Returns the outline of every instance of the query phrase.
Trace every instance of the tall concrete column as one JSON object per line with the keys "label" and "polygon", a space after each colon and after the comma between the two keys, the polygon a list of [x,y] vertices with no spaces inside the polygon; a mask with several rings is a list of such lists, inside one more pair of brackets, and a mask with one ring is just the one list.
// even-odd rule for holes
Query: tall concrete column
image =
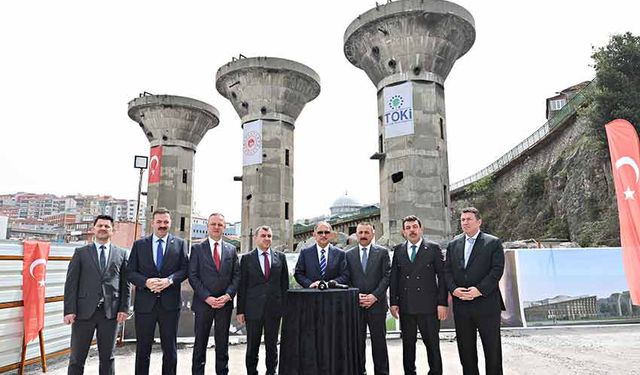
{"label": "tall concrete column", "polygon": [[149,169],[149,180],[147,196],[147,216],[146,232],[150,233],[150,227],[152,220],[151,214],[157,207],[165,207],[172,212],[172,233],[187,240],[191,240],[191,220],[193,199],[192,195],[194,159],[197,146],[207,131],[217,126],[219,122],[219,113],[214,107],[206,103],[186,97],[163,95],[144,95],[130,101],[128,105],[128,115],[132,120],[137,122],[149,141],[151,148],[151,155]]}
{"label": "tall concrete column", "polygon": [[[474,20],[470,13],[462,7],[446,1],[432,0],[401,0],[379,5],[359,16],[348,27],[344,36],[344,53],[349,62],[365,71],[377,89],[378,107],[378,150],[371,159],[379,159],[381,220],[384,234],[380,241],[391,246],[405,240],[401,237],[402,217],[413,213],[422,219],[426,235],[431,239],[440,241],[448,238],[452,232],[449,220],[449,185],[447,153],[447,139],[444,92],[444,82],[457,59],[466,53],[475,41]],[[391,137],[385,133],[385,88],[391,88],[406,82],[411,82],[413,109],[398,116],[413,117],[413,134]],[[406,102],[408,98],[399,98],[397,103]]]}
{"label": "tall concrete column", "polygon": [[[243,166],[242,183],[242,204],[241,235],[242,249],[247,251],[254,247],[252,235],[259,225],[269,225],[273,232],[273,248],[288,251],[293,251],[293,208],[294,124],[305,104],[317,97],[320,91],[320,79],[316,72],[304,65],[293,61],[270,57],[238,58],[217,70],[216,85],[218,92],[230,101],[241,119],[243,130],[246,124],[258,120],[262,121],[261,135],[257,138],[262,148],[261,161],[255,164]],[[248,147],[245,138],[243,148]]]}

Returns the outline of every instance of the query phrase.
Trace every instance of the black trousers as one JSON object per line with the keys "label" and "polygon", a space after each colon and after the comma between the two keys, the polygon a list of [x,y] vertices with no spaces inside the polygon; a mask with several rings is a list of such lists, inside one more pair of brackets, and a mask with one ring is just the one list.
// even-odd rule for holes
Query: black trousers
{"label": "black trousers", "polygon": [[150,359],[156,326],[158,324],[163,355],[162,366],[162,375],[175,375],[177,366],[177,344],[176,337],[180,310],[165,310],[158,301],[155,305],[150,313],[145,313],[135,312],[136,348],[135,371],[136,375],[149,375]]}
{"label": "black trousers", "polygon": [[278,362],[278,353],[277,348],[278,334],[280,326],[281,317],[271,317],[258,320],[246,320],[247,338],[247,348],[245,360],[248,375],[258,375],[257,367],[258,363],[260,346],[262,334],[264,332],[266,355],[266,375],[275,374]]}
{"label": "black trousers", "polygon": [[359,351],[360,349],[361,367],[366,374],[365,368],[366,362],[365,352],[366,346],[366,332],[368,326],[371,338],[372,354],[374,365],[374,375],[389,375],[389,366],[388,353],[386,341],[386,312],[370,313],[369,309],[359,308],[361,325],[359,335],[360,344]]}
{"label": "black trousers", "polygon": [[76,319],[71,328],[71,349],[68,368],[68,375],[80,375],[84,373],[84,367],[94,333],[96,332],[99,357],[99,375],[114,375],[114,360],[113,351],[115,347],[117,329],[118,325],[116,319],[107,319],[103,308],[99,308],[89,319]]}
{"label": "black trousers", "polygon": [[436,314],[400,314],[401,333],[403,352],[403,361],[404,373],[407,375],[416,375],[416,369],[415,362],[416,352],[417,330],[419,329],[421,334],[422,340],[426,348],[429,367],[428,375],[441,375],[443,371],[442,361],[439,343],[439,336],[440,322],[437,318]]}
{"label": "black trousers", "polygon": [[475,312],[473,308],[454,306],[454,318],[456,333],[456,338],[460,360],[463,368],[463,375],[479,375],[478,365],[477,344],[477,335],[479,332],[482,343],[485,359],[486,375],[503,375],[502,364],[501,339],[500,332],[500,311],[488,313],[481,313]]}
{"label": "black trousers", "polygon": [[231,303],[227,303],[225,306],[219,309],[210,309],[195,312],[195,338],[192,361],[192,375],[204,375],[206,360],[206,353],[211,327],[215,320],[214,332],[216,363],[215,361],[216,374],[221,375],[225,375],[229,373],[228,362],[228,345],[230,324],[233,307]]}

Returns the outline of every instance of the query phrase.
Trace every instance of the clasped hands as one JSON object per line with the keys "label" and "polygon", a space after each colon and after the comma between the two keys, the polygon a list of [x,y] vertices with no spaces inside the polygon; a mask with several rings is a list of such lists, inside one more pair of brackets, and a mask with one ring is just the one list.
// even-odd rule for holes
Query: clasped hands
{"label": "clasped hands", "polygon": [[148,278],[145,283],[145,286],[150,290],[155,293],[159,293],[171,285],[170,279],[166,278]]}
{"label": "clasped hands", "polygon": [[231,300],[231,297],[227,294],[224,295],[219,297],[216,297],[210,296],[205,299],[205,303],[206,303],[214,309],[218,309],[223,307],[227,302]]}
{"label": "clasped hands", "polygon": [[465,287],[458,287],[453,291],[452,295],[460,299],[465,301],[469,301],[474,299],[477,297],[482,296],[482,293],[475,287],[463,288]]}
{"label": "clasped hands", "polygon": [[367,309],[371,307],[374,303],[378,301],[377,297],[375,295],[371,294],[361,294],[360,292],[359,297],[359,306]]}

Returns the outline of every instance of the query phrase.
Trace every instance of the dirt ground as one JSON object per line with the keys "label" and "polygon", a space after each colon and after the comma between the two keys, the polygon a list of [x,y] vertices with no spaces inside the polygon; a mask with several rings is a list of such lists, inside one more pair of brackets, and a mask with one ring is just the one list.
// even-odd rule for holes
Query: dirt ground
{"label": "dirt ground", "polygon": [[[635,324],[619,326],[547,328],[502,330],[504,373],[508,375],[549,374],[557,375],[584,374],[591,375],[610,374],[625,375],[640,374],[640,325]],[[444,365],[444,374],[462,374],[453,332],[441,332],[441,348]],[[135,344],[130,343],[116,350],[116,374],[134,374]],[[392,374],[402,374],[402,345],[397,336],[389,335],[388,344]],[[245,374],[244,360],[245,347],[242,343],[230,346],[230,374]],[[178,374],[190,374],[192,346],[188,343],[179,345]],[[67,357],[50,360],[48,374],[55,375],[66,374]],[[418,374],[427,374],[428,368],[425,349],[419,340],[417,354]],[[158,344],[153,349],[150,374],[161,374],[161,352]],[[98,362],[96,349],[92,349],[85,370],[85,374],[97,374]],[[214,374],[214,349],[210,348],[208,354],[207,373]],[[368,374],[373,374],[370,347],[368,342],[367,361]],[[28,366],[26,374],[41,374],[39,366]],[[261,348],[260,373],[264,373],[264,348]],[[481,375],[484,373],[482,359],[480,354]]]}

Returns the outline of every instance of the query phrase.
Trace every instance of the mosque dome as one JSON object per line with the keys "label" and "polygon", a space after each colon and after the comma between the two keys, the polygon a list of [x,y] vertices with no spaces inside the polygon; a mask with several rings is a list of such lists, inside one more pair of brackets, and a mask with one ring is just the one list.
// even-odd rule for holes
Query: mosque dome
{"label": "mosque dome", "polygon": [[351,197],[349,197],[346,191],[345,194],[336,199],[330,208],[331,214],[333,216],[339,215],[350,214],[358,211],[363,205],[355,199]]}

